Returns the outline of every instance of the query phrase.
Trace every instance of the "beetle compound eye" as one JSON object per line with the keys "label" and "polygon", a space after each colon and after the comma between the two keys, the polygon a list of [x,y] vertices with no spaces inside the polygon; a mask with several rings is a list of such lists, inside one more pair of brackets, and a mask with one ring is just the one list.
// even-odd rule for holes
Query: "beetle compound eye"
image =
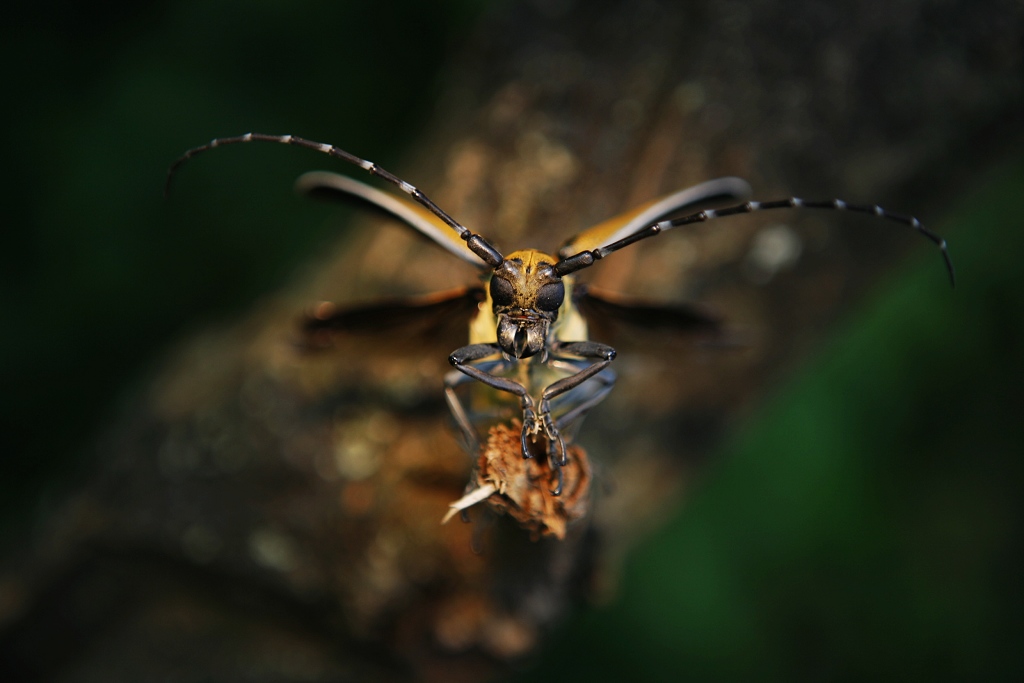
{"label": "beetle compound eye", "polygon": [[537,299],[537,308],[543,311],[550,312],[557,311],[561,306],[563,302],[565,293],[563,282],[557,282],[544,285],[540,288]]}
{"label": "beetle compound eye", "polygon": [[490,285],[490,294],[494,304],[498,306],[510,306],[514,303],[515,297],[515,292],[512,283],[499,276],[496,275],[491,278]]}

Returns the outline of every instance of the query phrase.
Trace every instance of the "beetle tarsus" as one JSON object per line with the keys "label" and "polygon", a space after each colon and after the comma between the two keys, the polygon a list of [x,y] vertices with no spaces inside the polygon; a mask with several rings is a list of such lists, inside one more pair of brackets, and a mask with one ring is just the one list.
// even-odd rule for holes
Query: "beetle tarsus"
{"label": "beetle tarsus", "polygon": [[561,495],[564,483],[564,476],[562,468],[553,459],[551,463],[557,479],[557,484],[555,488],[550,491],[551,495],[556,497]]}
{"label": "beetle tarsus", "polygon": [[533,457],[528,444],[528,437],[532,436],[537,431],[537,425],[535,416],[532,409],[527,409],[524,414],[523,426],[521,436],[521,446],[524,459],[529,459]]}
{"label": "beetle tarsus", "polygon": [[544,412],[542,420],[545,434],[548,441],[548,449],[552,462],[556,462],[560,466],[565,466],[567,463],[567,452],[564,440],[556,426],[550,412]]}

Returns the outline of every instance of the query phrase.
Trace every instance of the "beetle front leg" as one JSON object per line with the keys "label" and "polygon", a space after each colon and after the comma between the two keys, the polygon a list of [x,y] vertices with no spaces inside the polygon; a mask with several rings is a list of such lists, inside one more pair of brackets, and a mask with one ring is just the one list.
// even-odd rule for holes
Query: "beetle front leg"
{"label": "beetle front leg", "polygon": [[548,399],[542,399],[540,405],[541,425],[548,443],[548,452],[553,465],[564,466],[567,462],[567,452],[563,438],[555,423],[551,413]]}
{"label": "beetle front leg", "polygon": [[489,387],[515,395],[520,398],[520,406],[523,412],[523,426],[521,438],[521,447],[524,459],[533,457],[528,447],[528,436],[534,436],[539,430],[533,400],[525,386],[514,380],[493,375],[469,363],[473,362],[501,352],[500,347],[494,343],[468,345],[458,349],[450,354],[449,361],[457,370]]}
{"label": "beetle front leg", "polygon": [[558,465],[563,466],[567,463],[567,453],[564,441],[550,413],[550,400],[579,386],[584,382],[607,368],[616,355],[615,348],[604,344],[588,341],[578,342],[558,342],[553,345],[554,351],[597,360],[597,362],[574,374],[557,381],[545,388],[540,405],[541,420],[549,445],[549,454]]}
{"label": "beetle front leg", "polygon": [[455,371],[446,374],[444,379],[445,389],[445,398],[452,416],[462,436],[463,446],[468,453],[479,453],[481,446],[480,440],[469,416],[457,395],[454,389],[461,383],[470,381],[470,378]]}

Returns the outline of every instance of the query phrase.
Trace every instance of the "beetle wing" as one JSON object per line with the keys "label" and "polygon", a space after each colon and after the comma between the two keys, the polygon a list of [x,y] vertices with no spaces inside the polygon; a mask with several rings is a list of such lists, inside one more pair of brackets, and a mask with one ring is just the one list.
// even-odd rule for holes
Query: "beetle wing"
{"label": "beetle wing", "polygon": [[650,202],[590,228],[567,240],[559,250],[559,256],[563,258],[602,247],[629,236],[652,224],[670,217],[693,211],[701,205],[717,202],[742,200],[751,194],[751,189],[747,181],[734,177],[724,177],[702,183]]}
{"label": "beetle wing", "polygon": [[694,334],[713,337],[721,335],[723,326],[720,318],[702,307],[684,304],[660,304],[624,297],[583,285],[577,285],[574,291],[574,302],[588,322],[592,324],[620,323],[643,330],[659,330]]}
{"label": "beetle wing", "polygon": [[329,303],[320,304],[307,316],[302,328],[308,349],[324,348],[330,345],[332,337],[343,334],[377,334],[388,333],[406,340],[417,337],[433,337],[443,328],[457,326],[463,336],[469,321],[477,311],[479,303],[486,298],[481,287],[461,287],[424,296],[381,301],[369,304],[342,308],[338,308]]}
{"label": "beetle wing", "polygon": [[340,174],[321,171],[316,171],[302,174],[296,182],[296,190],[300,193],[311,197],[330,201],[355,202],[366,204],[408,225],[446,250],[479,268],[485,266],[453,229],[427,210],[414,203],[394,196]]}

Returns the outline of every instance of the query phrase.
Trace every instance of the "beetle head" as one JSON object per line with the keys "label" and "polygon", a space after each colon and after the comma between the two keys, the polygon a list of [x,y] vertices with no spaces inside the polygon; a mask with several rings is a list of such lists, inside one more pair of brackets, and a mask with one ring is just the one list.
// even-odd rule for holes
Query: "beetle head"
{"label": "beetle head", "polygon": [[527,250],[512,253],[496,267],[491,278],[489,288],[494,314],[497,320],[497,341],[504,353],[516,358],[526,358],[541,352],[545,347],[551,324],[556,320],[565,295],[564,283],[554,270],[555,259],[540,252]]}

